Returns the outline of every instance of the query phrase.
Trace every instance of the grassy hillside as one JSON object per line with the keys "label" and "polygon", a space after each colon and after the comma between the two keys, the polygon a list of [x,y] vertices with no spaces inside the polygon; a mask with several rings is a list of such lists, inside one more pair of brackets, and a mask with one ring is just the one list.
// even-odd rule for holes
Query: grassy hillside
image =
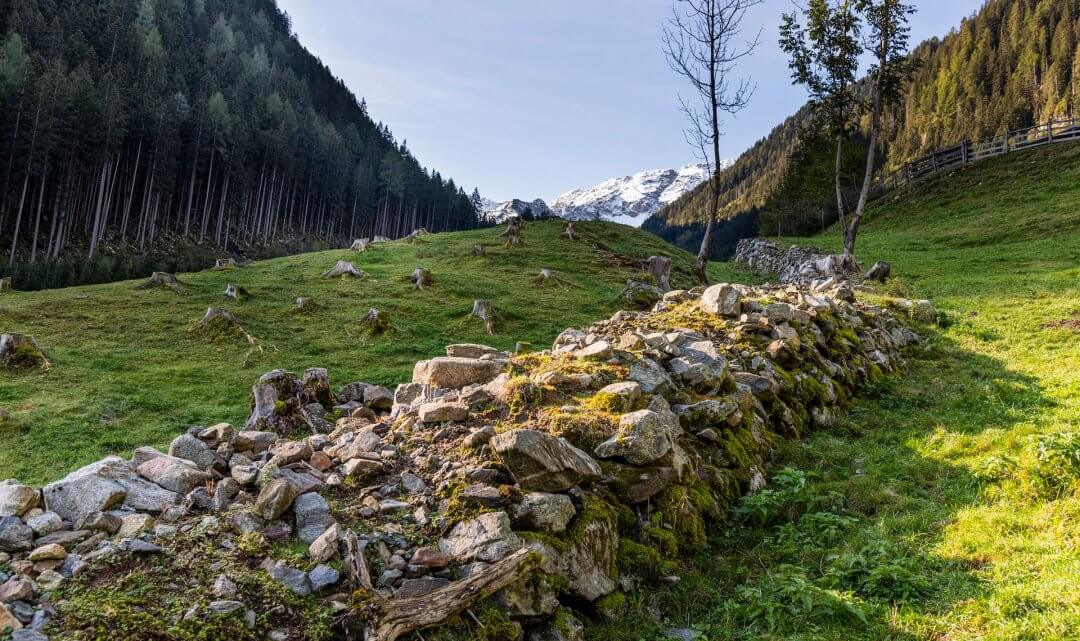
{"label": "grassy hillside", "polygon": [[[626,279],[635,274],[616,255],[639,257],[662,253],[673,258],[673,284],[688,286],[691,256],[646,233],[608,223],[580,223],[583,240],[574,243],[560,238],[559,222],[528,223],[523,232],[524,246],[505,250],[497,237],[499,229],[431,235],[412,245],[401,242],[374,246],[362,255],[339,250],[258,262],[244,268],[179,275],[188,290],[181,296],[166,290],[136,291],[138,281],[0,296],[0,330],[32,334],[55,361],[49,373],[0,373],[0,406],[13,416],[0,424],[0,477],[40,483],[109,453],[126,454],[142,444],[164,446],[187,426],[225,421],[241,425],[248,412],[248,391],[260,374],[275,367],[297,371],[314,366],[328,367],[333,385],[362,380],[391,386],[410,379],[413,362],[439,354],[451,342],[482,342],[511,350],[519,339],[546,347],[560,330],[604,317],[620,307],[619,295]],[[189,331],[210,305],[231,309],[257,341],[255,350],[243,340],[210,341]],[[468,318],[474,298],[492,299],[500,318],[493,336],[487,336],[480,321]],[[358,321],[373,306],[389,317],[394,329],[382,336],[366,336]],[[369,275],[365,281],[321,279],[321,274],[340,259],[350,260]],[[433,273],[435,285],[426,291],[414,291],[407,278],[418,265]],[[313,297],[323,308],[312,316],[289,313],[297,296]],[[531,282],[542,267],[553,268],[566,284],[539,288]],[[222,296],[228,282],[245,287],[253,297],[235,304]],[[488,256],[477,258],[470,254],[474,243],[488,245]],[[732,277],[717,266],[713,277]]]}
{"label": "grassy hillside", "polygon": [[[683,572],[678,585],[634,601],[629,616],[596,630],[595,639],[640,639],[644,630],[660,631],[647,610],[653,605],[664,609],[667,626],[694,627],[706,639],[864,639],[873,640],[1080,639],[1080,517],[1080,146],[1061,146],[993,160],[879,203],[871,211],[857,250],[863,261],[889,260],[897,277],[883,292],[931,298],[945,312],[944,321],[902,380],[891,381],[854,406],[836,429],[788,445],[782,463],[794,470],[774,479],[772,492],[744,502],[741,525],[716,537],[716,547]],[[840,235],[834,230],[816,238],[784,240],[840,249]],[[792,523],[787,516],[805,511],[817,514]]]}

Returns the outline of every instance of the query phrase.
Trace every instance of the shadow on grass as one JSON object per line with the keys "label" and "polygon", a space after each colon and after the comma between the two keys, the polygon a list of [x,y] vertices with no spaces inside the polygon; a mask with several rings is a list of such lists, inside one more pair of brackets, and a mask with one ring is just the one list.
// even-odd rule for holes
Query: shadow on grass
{"label": "shadow on grass", "polygon": [[[989,596],[995,587],[978,578],[984,559],[944,555],[939,549],[948,529],[963,509],[979,504],[989,486],[964,465],[949,460],[950,448],[992,430],[1008,430],[1036,418],[1052,406],[1035,378],[1011,371],[999,360],[965,350],[939,332],[927,331],[928,345],[910,358],[908,370],[900,377],[886,379],[865,389],[836,427],[781,446],[775,469],[785,466],[805,471],[811,476],[810,492],[836,501],[830,511],[857,519],[838,539],[810,528],[800,539],[792,534],[805,529],[799,524],[758,527],[730,522],[714,532],[710,546],[682,565],[678,584],[639,590],[628,598],[629,609],[615,621],[596,617],[586,638],[607,641],[662,639],[664,628],[683,627],[698,630],[701,639],[937,639],[949,637],[948,614],[965,602]],[[837,567],[850,568],[866,562],[869,585],[837,578]],[[839,604],[827,590],[836,589],[865,613],[865,623]],[[865,562],[879,548],[889,550],[886,558]]]}

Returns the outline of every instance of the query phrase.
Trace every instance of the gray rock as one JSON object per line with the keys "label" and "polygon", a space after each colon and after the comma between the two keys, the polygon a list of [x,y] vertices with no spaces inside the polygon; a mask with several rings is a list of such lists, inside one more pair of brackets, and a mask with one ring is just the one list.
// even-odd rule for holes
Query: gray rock
{"label": "gray rock", "polygon": [[708,312],[724,316],[737,316],[741,310],[741,293],[739,289],[729,284],[723,283],[709,287],[703,292],[700,302],[701,308]]}
{"label": "gray rock", "polygon": [[0,481],[0,517],[11,516],[21,516],[37,505],[39,495],[37,490],[32,487],[20,484],[14,479]]}
{"label": "gray rock", "polygon": [[599,464],[587,454],[565,440],[534,430],[514,430],[495,436],[491,444],[524,491],[557,492],[564,491],[581,483],[599,479],[601,472]]}
{"label": "gray rock", "polygon": [[629,380],[638,383],[643,394],[666,394],[674,389],[674,382],[661,366],[651,359],[646,358],[632,364],[628,376]]}
{"label": "gray rock", "polygon": [[318,563],[325,563],[335,558],[339,554],[339,550],[341,537],[341,530],[339,525],[335,523],[327,528],[323,533],[310,544],[309,549],[309,556]]}
{"label": "gray rock", "polygon": [[504,357],[505,353],[492,347],[478,344],[454,344],[446,346],[446,356],[451,357],[478,359],[486,356],[497,357]]}
{"label": "gray rock", "polygon": [[340,573],[335,569],[326,565],[318,565],[307,575],[310,583],[312,592],[317,593],[338,584],[340,577]]}
{"label": "gray rock", "polygon": [[296,498],[293,505],[296,523],[296,533],[299,540],[306,544],[310,545],[324,533],[330,527],[336,524],[336,520],[332,516],[328,502],[320,495],[316,493],[306,493]]}
{"label": "gray rock", "polygon": [[725,423],[738,412],[738,405],[731,401],[722,401],[709,399],[689,405],[678,405],[673,408],[674,413],[679,416],[683,428],[695,430],[715,427]]}
{"label": "gray rock", "polygon": [[463,403],[451,402],[437,401],[430,403],[425,403],[419,407],[419,420],[424,423],[438,423],[452,421],[464,421],[468,419],[469,415],[469,406]]}
{"label": "gray rock", "polygon": [[522,501],[516,508],[514,515],[514,525],[520,529],[536,531],[560,533],[566,530],[568,524],[576,514],[576,510],[570,497],[562,494],[532,492],[525,495]]}
{"label": "gray rock", "polygon": [[[43,489],[46,507],[50,511],[57,513],[65,520],[75,522],[87,514],[107,510],[122,503],[126,495],[126,491],[122,485],[114,479],[98,475],[99,468],[110,459],[107,459],[72,472],[63,479],[46,485]],[[126,465],[122,459],[114,459]]]}
{"label": "gray rock", "polygon": [[621,459],[633,465],[643,466],[651,464],[668,454],[673,449],[676,429],[669,418],[651,410],[641,410],[621,416],[617,433],[608,440],[596,447],[595,454],[602,459]]}
{"label": "gray rock", "polygon": [[200,470],[207,471],[222,463],[217,454],[201,440],[189,434],[183,434],[172,441],[168,452],[170,456],[190,461]]}
{"label": "gray rock", "polygon": [[490,442],[496,436],[496,432],[494,426],[486,426],[472,432],[465,438],[464,443],[467,447],[474,449],[479,449]]}
{"label": "gray rock", "polygon": [[461,563],[476,561],[496,562],[522,546],[521,540],[512,530],[510,520],[505,512],[498,511],[483,514],[474,519],[456,524],[449,534],[439,542],[439,548],[443,553]]}
{"label": "gray rock", "polygon": [[252,508],[255,514],[269,521],[277,520],[286,512],[300,494],[299,489],[287,480],[283,478],[275,478],[268,483],[259,494]]}
{"label": "gray rock", "polygon": [[246,609],[246,607],[243,602],[232,600],[217,600],[209,603],[208,608],[213,614],[220,615],[224,615]]}
{"label": "gray rock", "polygon": [[344,403],[353,402],[358,402],[362,403],[364,398],[364,393],[369,384],[365,382],[354,382],[341,387],[338,393],[338,399]]}
{"label": "gray rock", "polygon": [[26,518],[26,524],[33,529],[36,535],[43,536],[62,529],[63,525],[61,517],[53,512],[42,512],[42,513]]}
{"label": "gray rock", "polygon": [[138,539],[128,539],[123,541],[121,547],[125,550],[134,554],[158,554],[163,552],[162,548],[154,544]]}
{"label": "gray rock", "polygon": [[868,280],[873,280],[883,283],[887,281],[891,273],[891,265],[885,261],[876,261],[867,273],[865,277]]}
{"label": "gray rock", "polygon": [[508,361],[496,360],[487,360],[453,357],[440,357],[433,359],[419,362],[415,365],[413,375],[413,382],[422,383],[436,387],[448,389],[459,389],[471,384],[484,384],[489,382],[506,369]]}
{"label": "gray rock", "polygon": [[600,340],[578,350],[573,353],[574,357],[580,359],[589,360],[606,361],[612,358],[614,354],[613,346],[607,341]]}
{"label": "gray rock", "polygon": [[307,596],[313,591],[307,572],[292,568],[280,561],[270,567],[269,572],[271,578],[284,586],[298,596]]}
{"label": "gray rock", "polygon": [[379,411],[387,411],[391,409],[394,403],[394,394],[386,387],[374,385],[370,385],[364,390],[363,403],[372,409]]}
{"label": "gray rock", "polygon": [[276,433],[265,431],[246,430],[238,433],[233,445],[237,452],[243,452],[250,451],[255,454],[261,453],[269,449],[279,438]]}
{"label": "gray rock", "polygon": [[408,492],[417,494],[425,492],[428,488],[427,484],[418,476],[409,472],[405,472],[400,475],[402,485]]}
{"label": "gray rock", "polygon": [[16,552],[29,550],[33,545],[34,531],[18,517],[14,516],[0,517],[0,551],[7,552]]}
{"label": "gray rock", "polygon": [[220,575],[216,578],[212,588],[212,594],[220,599],[230,599],[236,596],[237,592],[237,585],[225,575]]}
{"label": "gray rock", "polygon": [[[167,490],[183,495],[190,493],[195,488],[204,484],[212,478],[210,474],[197,468],[195,463],[186,459],[169,455],[155,458],[141,464],[138,468],[139,474]],[[193,438],[194,442],[202,443]]]}
{"label": "gray rock", "polygon": [[11,641],[49,641],[48,636],[41,632],[30,628],[23,628],[23,629],[12,631]]}

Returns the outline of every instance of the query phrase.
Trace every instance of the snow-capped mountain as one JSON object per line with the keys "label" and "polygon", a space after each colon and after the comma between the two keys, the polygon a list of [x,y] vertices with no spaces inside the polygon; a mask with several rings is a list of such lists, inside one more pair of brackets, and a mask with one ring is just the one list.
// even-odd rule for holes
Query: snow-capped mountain
{"label": "snow-capped mountain", "polygon": [[485,219],[499,224],[509,218],[523,215],[527,213],[536,218],[550,217],[553,213],[544,200],[538,199],[528,202],[518,199],[497,203],[489,199],[482,199],[482,208]]}
{"label": "snow-capped mountain", "polygon": [[678,169],[644,171],[627,177],[609,179],[591,188],[573,190],[556,198],[551,206],[552,211],[564,218],[574,220],[587,220],[602,219],[639,227],[647,218],[667,204],[673,202],[705,180],[708,174],[705,165],[690,164]]}

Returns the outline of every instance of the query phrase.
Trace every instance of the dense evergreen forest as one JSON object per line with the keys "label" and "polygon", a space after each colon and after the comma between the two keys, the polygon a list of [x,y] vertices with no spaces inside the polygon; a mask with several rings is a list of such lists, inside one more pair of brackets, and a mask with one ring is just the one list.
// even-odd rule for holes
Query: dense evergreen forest
{"label": "dense evergreen forest", "polygon": [[422,166],[384,124],[373,122],[361,101],[294,37],[289,19],[271,0],[0,0],[0,232],[5,270],[14,271],[24,288],[103,280],[189,260],[200,263],[214,253],[266,254],[374,235],[398,237],[422,226],[434,231],[475,227],[479,221],[468,196],[453,182]]}
{"label": "dense evergreen forest", "polygon": [[[1055,118],[1080,117],[1080,0],[989,0],[981,10],[943,38],[925,41],[911,53],[920,63],[901,107],[886,115],[881,137],[882,169],[887,171],[934,150],[968,140],[980,140]],[[745,152],[722,176],[722,215],[759,214],[761,234],[803,234],[815,231],[835,219],[835,204],[828,184],[832,151],[811,124],[811,112],[806,106]],[[687,246],[694,244],[690,232],[695,222],[705,219],[707,183],[657,213],[644,227],[669,240],[681,239]],[[857,134],[845,159],[845,172],[852,176],[847,186],[853,189],[860,174],[857,161],[866,145]],[[868,128],[868,114],[862,122],[864,131]]]}

